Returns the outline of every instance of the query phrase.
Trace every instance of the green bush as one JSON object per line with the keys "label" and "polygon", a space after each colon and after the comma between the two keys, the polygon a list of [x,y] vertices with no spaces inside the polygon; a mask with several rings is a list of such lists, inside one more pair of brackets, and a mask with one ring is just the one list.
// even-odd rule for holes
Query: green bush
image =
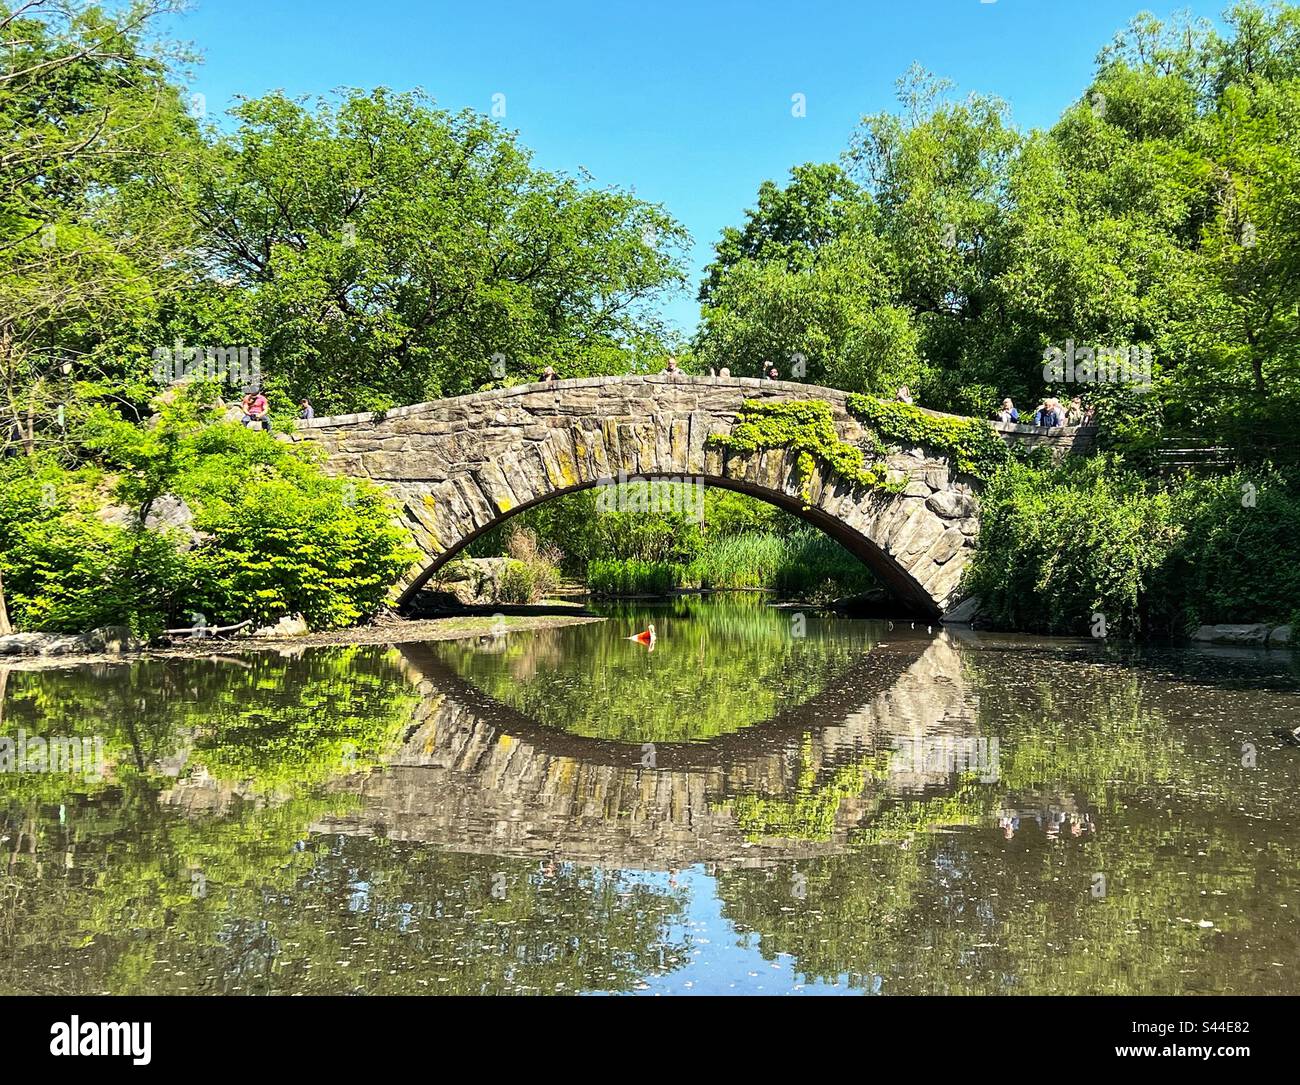
{"label": "green bush", "polygon": [[1185,636],[1201,624],[1228,622],[1290,623],[1300,608],[1300,496],[1275,472],[1263,470],[1220,477],[1188,476],[1169,493],[1116,466],[1112,458],[1101,457],[1052,467],[1008,466],[983,493],[980,544],[965,582],[998,626],[1016,630],[1081,634],[1091,630],[1092,614],[1103,614],[1109,635]]}
{"label": "green bush", "polygon": [[128,625],[136,635],[153,636],[162,630],[184,588],[183,563],[172,541],[153,531],[135,531],[105,523],[92,515],[70,512],[54,517],[32,520],[14,531],[0,559],[10,618],[17,629],[71,634],[109,625]]}
{"label": "green bush", "polygon": [[152,635],[162,628],[184,586],[183,565],[172,542],[153,532],[138,532],[102,520],[95,512],[103,502],[103,473],[90,468],[66,469],[48,454],[0,461],[0,576],[3,580],[9,617],[16,629],[70,634],[106,625],[127,625],[138,635]]}
{"label": "green bush", "polygon": [[1088,460],[1070,460],[1057,467],[1039,468],[1012,462],[996,475],[983,493],[980,544],[967,575],[967,587],[983,601],[983,608],[998,626],[1025,631],[1085,635],[1094,630],[1094,615],[1103,615],[1107,635],[1131,637],[1144,632],[1145,586],[1167,558],[1180,534],[1169,495],[1148,489],[1139,478],[1115,468],[1111,460],[1099,457]]}
{"label": "green bush", "polygon": [[[198,613],[210,627],[250,620],[260,625],[299,612],[314,629],[351,625],[379,609],[391,585],[415,558],[384,494],[374,485],[326,476],[309,450],[233,424],[207,424],[192,403],[164,406],[159,422],[141,427],[104,413],[95,420],[92,443],[113,475],[90,469],[69,470],[44,457],[10,459],[0,471],[0,558],[11,619],[20,629],[73,632],[104,624],[127,624],[146,635],[168,626],[191,624]],[[198,541],[186,551],[164,533],[134,528],[135,519],[164,493],[182,498],[193,512]],[[96,512],[112,500],[126,505],[132,524],[125,527],[105,523]]]}
{"label": "green bush", "polygon": [[533,602],[538,598],[537,586],[533,568],[525,562],[513,558],[508,560],[501,577],[497,602],[509,604],[525,604]]}
{"label": "green bush", "polygon": [[1164,631],[1177,635],[1203,624],[1226,622],[1289,622],[1300,605],[1300,497],[1280,474],[1262,470],[1215,478],[1189,477],[1174,494],[1174,512],[1183,529],[1181,537],[1151,585],[1151,606]]}
{"label": "green bush", "polygon": [[414,558],[402,530],[391,522],[391,507],[385,495],[370,483],[326,476],[307,454],[259,432],[223,426],[204,433],[195,466],[177,480],[175,489],[195,510],[195,527],[209,538],[189,555],[193,585],[192,608],[205,614],[210,624],[226,624],[251,618],[260,625],[297,612],[315,629],[346,627],[374,613],[382,604],[391,585]]}
{"label": "green bush", "polygon": [[[540,542],[536,531],[515,522],[508,533],[506,543],[510,558],[524,566],[527,574],[513,573],[516,584],[512,594],[518,594],[527,588],[527,599],[502,601],[534,602],[546,596],[558,587],[560,580],[560,565],[564,555],[556,546]],[[512,572],[508,566],[507,573]]]}

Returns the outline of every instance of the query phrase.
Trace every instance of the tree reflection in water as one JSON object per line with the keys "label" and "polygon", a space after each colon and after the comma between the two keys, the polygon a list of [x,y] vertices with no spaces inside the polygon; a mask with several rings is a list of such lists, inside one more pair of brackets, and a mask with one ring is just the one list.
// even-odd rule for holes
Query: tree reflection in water
{"label": "tree reflection in water", "polygon": [[[789,615],[762,607],[695,603],[654,617],[661,639],[654,658],[627,652],[619,622],[509,637],[491,665],[467,645],[317,650],[228,661],[141,662],[6,675],[1,734],[101,735],[107,756],[103,776],[0,773],[0,989],[6,992],[287,991],[448,992],[627,990],[693,973],[692,886],[715,894],[728,930],[713,939],[747,939],[753,959],[791,960],[800,978],[894,992],[1294,992],[1300,878],[1292,811],[1300,761],[1267,736],[1297,706],[1297,676],[1285,667],[1185,653],[1122,657],[1103,647],[1024,639],[927,637],[870,623],[808,621],[808,637],[791,638]],[[949,742],[998,739],[997,774],[916,764],[895,751],[916,738]],[[609,720],[600,703],[645,703],[659,689],[668,707]],[[644,741],[657,742],[657,766],[642,763]],[[1259,747],[1252,768],[1240,756],[1245,742]]]}

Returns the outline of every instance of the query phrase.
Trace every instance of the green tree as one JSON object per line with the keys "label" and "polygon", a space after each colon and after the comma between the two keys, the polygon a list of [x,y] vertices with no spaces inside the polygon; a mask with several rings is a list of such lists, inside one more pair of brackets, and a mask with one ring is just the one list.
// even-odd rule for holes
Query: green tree
{"label": "green tree", "polygon": [[687,235],[665,212],[616,189],[591,187],[573,178],[537,169],[514,137],[478,114],[439,111],[422,94],[348,91],[335,105],[320,103],[314,110],[276,93],[234,108],[235,132],[216,141],[203,163],[201,197],[194,205],[211,261],[255,297],[265,365],[275,386],[334,410],[377,408],[464,393],[503,379],[532,378],[548,363],[567,376],[626,371],[647,355],[661,352],[665,332],[647,304],[682,282],[678,252]]}

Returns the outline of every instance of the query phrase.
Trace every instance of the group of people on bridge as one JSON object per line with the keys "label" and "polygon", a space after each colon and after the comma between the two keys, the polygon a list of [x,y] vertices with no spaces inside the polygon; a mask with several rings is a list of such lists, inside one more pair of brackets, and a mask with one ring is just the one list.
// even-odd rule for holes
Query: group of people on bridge
{"label": "group of people on bridge", "polygon": [[[1096,425],[1096,405],[1082,403],[1081,396],[1074,396],[1066,408],[1057,397],[1046,397],[1041,399],[1033,414],[1033,425],[1045,428],[1087,426]],[[1001,407],[994,416],[998,421],[1016,423],[1021,421],[1021,413],[1015,408],[1012,398],[1003,399]]]}
{"label": "group of people on bridge", "polygon": [[[1034,426],[1045,428],[1084,426],[1094,425],[1096,420],[1096,407],[1090,404],[1085,405],[1080,396],[1074,396],[1066,408],[1057,397],[1043,397],[1032,415]],[[1003,399],[1001,407],[994,415],[997,421],[1019,423],[1022,417],[1010,397]],[[780,379],[778,368],[764,360],[760,372],[761,378],[774,381]],[[899,386],[895,397],[896,401],[908,405],[914,405],[914,399],[907,385]],[[669,356],[662,372],[668,375],[685,375],[674,356]],[[546,365],[539,380],[543,383],[552,383],[559,379],[554,366]],[[730,368],[724,367],[716,370],[710,366],[709,377],[727,378],[731,376]]]}
{"label": "group of people on bridge", "polygon": [[[1083,403],[1080,396],[1074,396],[1066,408],[1057,397],[1043,397],[1033,413],[1033,425],[1045,428],[1095,425],[1096,409],[1094,405]],[[242,424],[251,428],[271,429],[268,400],[260,391],[247,393],[241,402],[243,411]],[[1023,417],[1009,397],[1003,399],[1001,407],[994,415],[999,422],[1019,423]],[[297,416],[301,421],[314,419],[314,408],[309,399],[305,398],[300,403]],[[762,379],[774,381],[780,379],[778,368],[764,360],[761,372]],[[914,400],[909,388],[905,385],[899,387],[895,397],[897,402],[913,406]],[[545,365],[540,377],[540,383],[552,383],[560,380],[554,366]],[[685,375],[674,356],[669,356],[663,370],[668,375]],[[708,375],[712,377],[729,378],[732,374],[727,366],[717,370],[711,367]]]}
{"label": "group of people on bridge", "polygon": [[[259,428],[267,431],[271,431],[271,423],[268,400],[260,390],[245,394],[240,405],[243,412],[241,423],[247,428]],[[314,418],[314,408],[307,397],[300,402],[297,418],[301,420],[310,420]]]}

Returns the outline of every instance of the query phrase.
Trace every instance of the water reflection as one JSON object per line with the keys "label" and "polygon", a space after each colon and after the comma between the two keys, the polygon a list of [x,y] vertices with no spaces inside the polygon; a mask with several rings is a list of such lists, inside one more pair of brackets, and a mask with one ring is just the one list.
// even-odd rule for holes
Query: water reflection
{"label": "water reflection", "polygon": [[[620,605],[607,607],[608,623],[539,631],[527,638],[487,637],[479,641],[445,641],[428,647],[449,670],[538,724],[577,735],[633,744],[705,741],[766,722],[790,706],[802,704],[823,691],[866,656],[885,628],[882,624],[831,619],[769,607],[756,595],[723,604],[688,597],[655,607]],[[654,653],[627,637],[649,624],[658,627]]]}
{"label": "water reflection", "polygon": [[[1121,652],[1087,644],[937,633],[792,615],[751,602],[617,610],[611,622],[489,640],[4,673],[0,735],[91,736],[102,739],[104,762],[93,775],[0,771],[0,992],[811,992],[1293,992],[1300,890],[1294,808],[1300,757],[1268,735],[1274,725],[1300,722],[1297,675],[1289,655]],[[621,639],[650,619],[660,634],[654,655]]]}

